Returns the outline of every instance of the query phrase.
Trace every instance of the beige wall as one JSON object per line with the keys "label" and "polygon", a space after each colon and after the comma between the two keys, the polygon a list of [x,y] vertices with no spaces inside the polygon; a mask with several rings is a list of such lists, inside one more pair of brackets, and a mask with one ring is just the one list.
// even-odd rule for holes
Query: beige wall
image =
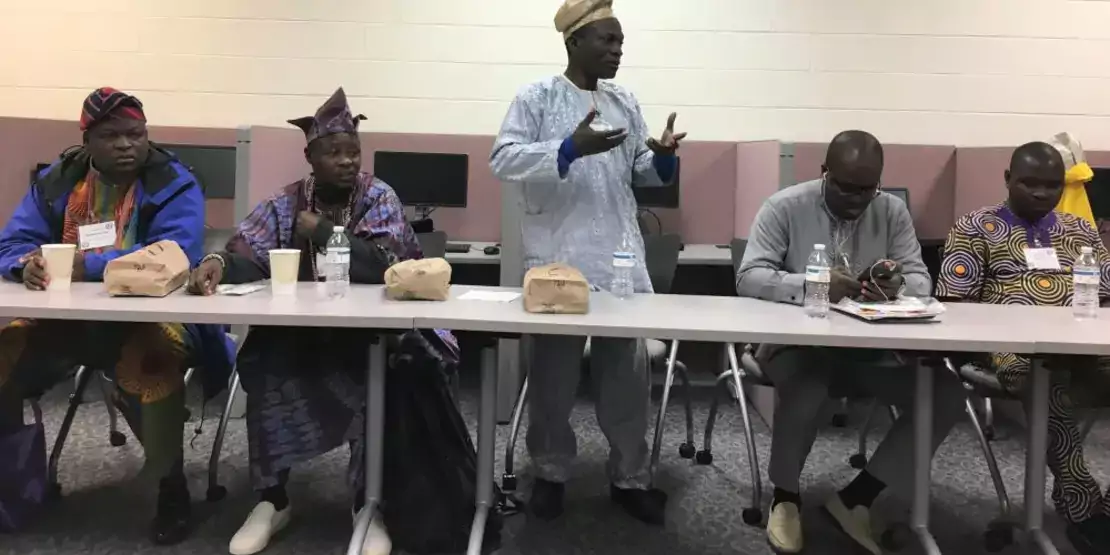
{"label": "beige wall", "polygon": [[[1110,148],[1110,2],[1064,0],[617,0],[616,7],[627,29],[626,64],[618,80],[638,93],[650,123],[657,129],[671,108],[680,112],[679,126],[701,140],[760,140],[826,141],[837,129],[869,128],[887,142],[969,145],[1009,145],[1068,129],[1078,133],[1090,147]],[[109,83],[140,95],[158,124],[232,127],[243,124],[283,125],[285,119],[309,113],[338,83],[346,86],[357,109],[371,117],[365,129],[391,132],[493,134],[518,86],[561,70],[562,43],[550,24],[559,0],[124,0],[98,3],[74,0],[0,1],[0,34],[7,48],[0,60],[0,115],[76,119],[80,100],[92,88]]]}

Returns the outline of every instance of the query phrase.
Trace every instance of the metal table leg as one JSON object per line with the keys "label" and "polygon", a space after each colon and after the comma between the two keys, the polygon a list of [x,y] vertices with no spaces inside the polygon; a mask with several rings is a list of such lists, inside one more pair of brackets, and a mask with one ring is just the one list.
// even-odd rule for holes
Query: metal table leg
{"label": "metal table leg", "polygon": [[1046,555],[1058,555],[1058,551],[1043,530],[1044,494],[1046,479],[1046,469],[1048,414],[1048,402],[1050,386],[1050,375],[1042,360],[1034,358],[1032,362],[1031,388],[1028,403],[1027,424],[1029,431],[1026,464],[1025,499],[1026,527],[1029,542],[1036,545],[1040,552]]}
{"label": "metal table leg", "polygon": [[940,551],[928,528],[929,519],[933,430],[934,380],[934,369],[930,365],[920,362],[916,365],[916,391],[914,411],[915,438],[914,459],[914,487],[911,517],[911,527],[919,539],[925,552],[930,555],[940,555]]}
{"label": "metal table leg", "polygon": [[497,400],[497,373],[498,355],[496,346],[488,346],[483,349],[481,357],[481,383],[477,451],[477,485],[475,511],[468,548],[468,555],[481,555],[488,514],[493,501],[492,494],[494,475],[494,455],[496,439],[495,435]]}
{"label": "metal table leg", "polygon": [[370,361],[366,391],[366,409],[365,458],[365,504],[356,517],[353,534],[347,550],[347,555],[361,555],[364,542],[381,496],[383,453],[384,415],[384,395],[387,361],[385,338],[380,336],[370,347]]}

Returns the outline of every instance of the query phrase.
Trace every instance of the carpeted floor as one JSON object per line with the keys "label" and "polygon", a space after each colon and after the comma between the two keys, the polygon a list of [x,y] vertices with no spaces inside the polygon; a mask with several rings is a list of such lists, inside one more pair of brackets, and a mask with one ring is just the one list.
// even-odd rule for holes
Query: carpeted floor
{"label": "carpeted floor", "polygon": [[[567,515],[553,523],[533,522],[521,515],[508,519],[503,554],[746,554],[771,553],[761,530],[743,524],[740,514],[752,494],[738,413],[732,406],[723,411],[714,443],[715,464],[701,467],[679,457],[676,448],[683,438],[681,408],[673,404],[667,421],[657,483],[671,494],[666,528],[654,529],[630,521],[608,501],[604,465],[607,449],[588,403],[582,402],[573,417],[581,441],[576,478],[568,488]],[[60,471],[65,497],[36,527],[18,536],[0,536],[0,554],[40,555],[51,554],[118,555],[136,553],[193,554],[226,554],[228,542],[256,500],[248,482],[245,427],[242,421],[233,421],[221,459],[221,477],[230,494],[222,503],[196,502],[199,523],[193,538],[182,545],[154,550],[145,538],[152,509],[149,488],[140,486],[141,449],[133,438],[122,448],[109,446],[106,414],[99,402],[83,406],[61,460]],[[943,552],[964,555],[984,553],[981,534],[998,509],[982,455],[969,427],[963,423],[944,444],[934,464],[932,527]],[[290,489],[296,521],[265,553],[276,555],[343,552],[350,532],[349,493],[342,487],[347,453],[339,450],[294,473]],[[854,472],[846,462],[855,445],[854,425],[846,429],[829,428],[818,438],[805,473],[805,524],[809,555],[854,553],[853,546],[836,534],[815,509],[824,497],[849,480]],[[1003,426],[994,445],[1010,495],[1021,509],[1024,449],[1020,429]],[[210,446],[216,426],[212,404],[202,434],[187,451],[187,469],[196,498],[203,497]],[[1088,458],[1104,484],[1110,476],[1110,427],[1098,425],[1088,441]],[[45,402],[49,441],[53,438],[64,411],[65,391],[57,390]],[[874,513],[889,521],[905,518],[907,503],[885,498]],[[1047,527],[1063,553],[1071,553],[1055,516],[1049,511]],[[769,452],[769,435],[757,418],[758,448],[764,466]],[[476,413],[473,394],[464,394],[464,413],[471,423]],[[708,403],[696,403],[695,424],[703,427]],[[499,429],[498,477],[507,429]],[[517,449],[518,461],[527,464],[521,440]],[[872,434],[872,447],[885,428],[885,424]],[[912,545],[901,553],[920,553],[920,549]]]}

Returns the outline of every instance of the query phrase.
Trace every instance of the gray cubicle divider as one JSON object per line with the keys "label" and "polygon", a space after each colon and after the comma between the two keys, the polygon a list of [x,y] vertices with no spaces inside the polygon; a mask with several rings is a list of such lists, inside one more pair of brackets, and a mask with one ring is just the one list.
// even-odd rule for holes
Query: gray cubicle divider
{"label": "gray cubicle divider", "polygon": [[783,189],[795,183],[794,160],[794,143],[781,142],[780,145],[780,155],[779,188]]}
{"label": "gray cubicle divider", "polygon": [[[251,126],[241,126],[237,128],[236,143],[236,162],[234,206],[234,213],[235,225],[246,218],[251,211],[249,190],[250,176],[251,134]],[[240,418],[245,415],[246,405],[245,392],[240,388],[231,408],[231,417]],[[246,332],[246,326],[234,326],[231,332],[241,338]]]}
{"label": "gray cubicle divider", "polygon": [[[518,185],[502,183],[501,190],[501,224],[500,285],[518,287],[522,285],[524,272],[521,230],[521,215],[522,189]],[[526,340],[500,340],[499,344],[497,409],[496,414],[498,422],[506,422],[510,419],[514,402],[527,367],[526,350]]]}
{"label": "gray cubicle divider", "polygon": [[236,143],[236,170],[234,202],[234,216],[236,225],[248,216],[251,210],[249,193],[250,173],[251,140],[252,128],[248,126],[241,126],[237,128]]}

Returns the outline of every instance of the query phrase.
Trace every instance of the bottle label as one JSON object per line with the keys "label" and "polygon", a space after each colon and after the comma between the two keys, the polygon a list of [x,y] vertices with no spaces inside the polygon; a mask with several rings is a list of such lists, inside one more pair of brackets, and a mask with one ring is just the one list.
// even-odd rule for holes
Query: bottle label
{"label": "bottle label", "polygon": [[1073,277],[1075,285],[1099,285],[1100,281],[1100,276],[1098,270],[1088,269],[1073,269]]}
{"label": "bottle label", "polygon": [[831,279],[829,268],[825,267],[808,265],[806,268],[805,281],[813,283],[829,283]]}
{"label": "bottle label", "polygon": [[615,252],[613,256],[613,266],[619,268],[631,268],[635,267],[636,257],[634,253],[622,252]]}
{"label": "bottle label", "polygon": [[350,248],[333,248],[335,247],[327,249],[327,264],[349,264],[350,260]]}

